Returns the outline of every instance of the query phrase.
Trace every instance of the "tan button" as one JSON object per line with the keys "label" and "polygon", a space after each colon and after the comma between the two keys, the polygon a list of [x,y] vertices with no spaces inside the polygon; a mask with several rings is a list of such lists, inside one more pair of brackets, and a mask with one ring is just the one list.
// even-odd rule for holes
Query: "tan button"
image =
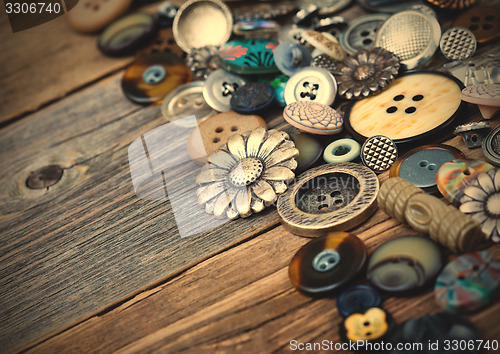
{"label": "tan button", "polygon": [[494,40],[500,37],[500,8],[496,6],[475,6],[463,13],[454,20],[452,27],[463,27],[469,29],[474,35],[478,43],[486,43]]}
{"label": "tan button", "polygon": [[216,115],[199,124],[198,129],[194,129],[188,140],[188,144],[187,148],[190,156],[194,161],[201,165],[205,164],[208,155],[216,151],[219,147],[227,142],[230,136],[237,134],[241,134],[247,131],[255,129],[259,127],[267,127],[265,122],[261,117],[254,115],[241,115],[232,111],[228,111]]}
{"label": "tan button", "polygon": [[86,33],[98,31],[106,26],[125,12],[130,6],[133,0],[115,0],[111,1],[107,0],[80,0],[76,6],[67,13],[66,17],[69,25],[73,30]]}

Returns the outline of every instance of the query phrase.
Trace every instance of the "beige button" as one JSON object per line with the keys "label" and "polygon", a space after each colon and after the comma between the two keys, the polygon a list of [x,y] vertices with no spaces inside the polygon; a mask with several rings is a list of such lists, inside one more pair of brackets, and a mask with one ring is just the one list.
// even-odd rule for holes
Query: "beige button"
{"label": "beige button", "polygon": [[228,111],[216,115],[199,124],[198,129],[194,129],[188,140],[188,144],[187,148],[190,156],[194,161],[201,165],[205,164],[208,155],[216,151],[219,147],[227,142],[230,136],[237,134],[241,134],[247,131],[255,129],[259,127],[263,127],[267,128],[265,121],[261,117],[254,115],[241,115],[232,111]]}
{"label": "beige button", "polygon": [[123,14],[130,6],[133,0],[80,0],[76,6],[66,14],[68,24],[73,30],[86,33],[95,32],[102,29]]}

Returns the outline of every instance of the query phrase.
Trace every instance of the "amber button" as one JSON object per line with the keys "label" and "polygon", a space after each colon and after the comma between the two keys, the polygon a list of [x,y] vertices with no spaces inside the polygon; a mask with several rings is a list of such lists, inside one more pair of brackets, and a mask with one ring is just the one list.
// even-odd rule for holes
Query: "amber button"
{"label": "amber button", "polygon": [[486,43],[494,40],[500,37],[500,8],[496,6],[475,6],[458,16],[453,23],[453,27],[462,27],[467,28],[472,32],[479,43]]}
{"label": "amber button", "polygon": [[340,329],[340,334],[344,342],[352,341],[353,342],[363,341],[372,342],[379,341],[392,331],[395,323],[389,313],[382,309],[377,307],[372,307],[362,313],[355,313],[348,316],[342,323]]}
{"label": "amber button", "polygon": [[106,26],[125,12],[130,6],[133,0],[117,0],[113,1],[103,0],[80,0],[76,6],[67,13],[66,17],[69,25],[73,30],[86,33],[98,31]]}

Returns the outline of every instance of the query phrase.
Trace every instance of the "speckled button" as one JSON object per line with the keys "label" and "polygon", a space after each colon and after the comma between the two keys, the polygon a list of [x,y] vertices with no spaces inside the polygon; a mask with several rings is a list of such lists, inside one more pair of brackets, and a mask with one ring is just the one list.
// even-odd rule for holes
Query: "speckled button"
{"label": "speckled button", "polygon": [[216,114],[199,124],[198,129],[194,129],[188,139],[188,144],[187,149],[190,156],[195,162],[201,165],[205,164],[208,155],[216,151],[219,147],[227,142],[230,136],[237,134],[241,134],[247,131],[253,130],[259,127],[267,127],[265,122],[261,117],[254,115],[241,115],[232,111]]}
{"label": "speckled button", "polygon": [[106,28],[98,38],[98,47],[101,51],[103,53],[110,56],[117,56],[127,54],[144,45],[151,39],[156,31],[156,22],[153,15],[146,13],[133,13],[114,22]]}
{"label": "speckled button", "polygon": [[191,73],[181,58],[172,53],[165,52],[152,54],[138,58],[125,72],[122,78],[121,84],[122,90],[127,98],[136,103],[144,104],[161,103],[164,97],[171,91],[178,86],[191,80]]}
{"label": "speckled button", "polygon": [[378,174],[389,170],[398,157],[398,151],[395,143],[387,137],[380,135],[370,137],[370,138],[365,141],[361,149],[361,157],[363,164]]}
{"label": "speckled button", "polygon": [[127,11],[133,0],[117,0],[113,1],[101,0],[80,0],[74,8],[67,12],[66,17],[69,26],[75,31],[87,33],[98,31],[102,29]]}
{"label": "speckled button", "polygon": [[362,49],[369,49],[374,47],[377,31],[389,16],[388,14],[376,13],[378,14],[371,14],[359,17],[350,22],[348,27],[345,32],[343,32],[340,38],[340,43],[345,51],[351,55]]}
{"label": "speckled button", "polygon": [[327,70],[315,67],[306,67],[296,72],[291,76],[286,85],[284,94],[286,103],[289,104],[298,101],[313,101],[325,105],[330,105],[334,102],[337,91],[337,84],[335,78]]}
{"label": "speckled button", "polygon": [[222,69],[218,69],[213,72],[207,77],[204,88],[203,95],[208,104],[214,109],[220,112],[227,111],[231,109],[230,101],[232,96],[237,89],[247,83],[247,80],[235,74],[230,73]]}
{"label": "speckled button", "polygon": [[278,69],[282,72],[287,75],[293,75],[296,71],[305,67],[309,66],[312,57],[309,51],[303,46],[295,42],[283,42],[277,46],[274,52],[274,60]]}
{"label": "speckled button", "polygon": [[365,341],[369,343],[375,343],[380,341],[390,334],[394,327],[394,321],[388,312],[378,307],[372,307],[361,313],[354,313],[346,317],[340,326],[340,336],[344,342],[352,342]]}
{"label": "speckled button", "polygon": [[440,306],[448,311],[455,312],[469,312],[477,310],[486,306],[496,298],[497,298],[500,290],[500,260],[492,254],[485,251],[463,254],[453,261],[447,264],[436,280],[435,292],[436,302]]}
{"label": "speckled button", "polygon": [[342,116],[332,108],[326,105],[310,101],[297,101],[287,105],[283,111],[283,118],[289,123],[302,131],[314,134],[325,135],[338,134],[342,129]]}
{"label": "speckled button", "polygon": [[440,48],[442,53],[447,59],[452,61],[457,60],[464,60],[469,58],[473,56],[475,52],[477,44],[474,34],[469,30],[465,28],[461,27],[453,27],[444,32],[441,38],[440,43]]}
{"label": "speckled button", "polygon": [[334,141],[327,146],[324,151],[323,156],[325,162],[329,163],[348,162],[353,161],[360,156],[361,147],[359,143],[354,140],[345,138],[347,139],[341,139]]}
{"label": "speckled button", "polygon": [[337,307],[341,316],[346,317],[354,313],[362,313],[373,307],[379,307],[382,301],[380,294],[377,289],[369,285],[362,284],[358,284],[343,291],[337,298]]}
{"label": "speckled button", "polygon": [[262,111],[270,107],[274,101],[275,92],[272,86],[264,82],[250,82],[236,89],[230,100],[230,104],[233,110],[241,114],[254,114]]}
{"label": "speckled button", "polygon": [[296,171],[297,175],[313,166],[318,161],[321,156],[322,152],[322,148],[320,143],[311,135],[303,133],[292,134],[291,138],[294,142],[296,147],[299,151],[299,155],[296,159],[298,164]]}
{"label": "speckled button", "polygon": [[486,119],[492,118],[495,113],[500,110],[500,84],[476,84],[478,85],[469,86],[464,88],[461,93],[461,99],[467,102],[477,104],[481,112],[482,116]]}
{"label": "speckled button", "polygon": [[494,40],[500,37],[500,8],[496,6],[474,6],[460,15],[454,20],[453,25],[455,27],[462,27],[467,28],[472,31],[478,43],[486,43]]}
{"label": "speckled button", "polygon": [[311,30],[306,30],[300,33],[303,40],[304,40],[316,49],[321,53],[325,54],[338,61],[343,61],[346,55],[344,51],[335,37],[331,34],[327,32],[319,32]]}
{"label": "speckled button", "polygon": [[221,60],[221,66],[228,71],[239,74],[264,74],[277,72],[278,70],[274,60],[274,50],[279,45],[277,41],[265,39],[242,39],[230,41],[223,45],[219,49],[219,56]]}

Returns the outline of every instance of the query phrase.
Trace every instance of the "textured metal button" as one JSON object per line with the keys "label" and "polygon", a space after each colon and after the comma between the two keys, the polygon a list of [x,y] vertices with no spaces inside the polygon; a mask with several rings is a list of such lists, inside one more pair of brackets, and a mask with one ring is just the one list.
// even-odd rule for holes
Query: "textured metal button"
{"label": "textured metal button", "polygon": [[380,294],[377,289],[369,285],[362,284],[358,284],[343,291],[337,298],[337,307],[341,316],[346,317],[354,313],[362,313],[373,307],[379,307],[382,301]]}
{"label": "textured metal button", "polygon": [[279,70],[285,74],[289,76],[293,75],[296,71],[305,67],[309,66],[312,57],[310,52],[303,46],[295,42],[283,42],[276,47],[274,53],[274,60]]}
{"label": "textured metal button", "polygon": [[379,135],[368,138],[364,143],[361,149],[361,157],[363,164],[378,174],[389,170],[398,157],[398,151],[395,143],[390,138],[380,135]]}
{"label": "textured metal button", "polygon": [[381,341],[391,333],[395,325],[394,321],[388,312],[378,307],[372,307],[360,313],[354,313],[346,317],[340,326],[340,336],[345,343],[353,342],[359,343],[360,342],[372,343]]}
{"label": "textured metal button", "polygon": [[361,147],[359,143],[354,140],[350,139],[339,139],[329,144],[325,149],[323,155],[325,162],[330,163],[346,162],[350,162],[356,159],[360,156]]}
{"label": "textured metal button", "polygon": [[452,25],[455,27],[462,27],[467,28],[472,31],[478,43],[486,43],[494,40],[500,37],[500,8],[496,6],[474,6],[460,15],[454,20]]}
{"label": "textured metal button", "polygon": [[296,159],[298,163],[296,174],[300,173],[314,166],[321,156],[322,152],[322,148],[320,143],[312,136],[308,134],[302,133],[298,133],[291,136],[291,138],[294,142],[296,147],[299,151],[299,155]]}
{"label": "textured metal button", "polygon": [[247,80],[235,74],[230,73],[222,69],[218,69],[208,76],[204,86],[203,95],[208,104],[214,109],[220,112],[227,111],[231,109],[230,101],[232,96],[237,89],[247,83]]}
{"label": "textured metal button", "polygon": [[239,40],[233,40],[228,42],[219,48],[219,54],[221,66],[228,71],[239,74],[264,74],[277,72],[278,69],[275,63],[273,52],[278,44],[275,40],[261,39],[243,39]]}
{"label": "textured metal button", "polygon": [[302,39],[321,53],[329,56],[338,61],[343,61],[346,55],[336,38],[331,34],[327,32],[320,32],[309,30],[304,30],[301,34]]}
{"label": "textured metal button", "polygon": [[489,162],[495,166],[500,167],[500,126],[498,126],[490,132],[484,141],[482,147],[483,153],[486,158]]}
{"label": "textured metal button", "polygon": [[230,104],[233,110],[241,114],[254,114],[262,111],[268,108],[273,104],[275,95],[273,87],[267,83],[263,82],[250,82],[238,88],[232,96],[230,100]]}
{"label": "textured metal button", "polygon": [[86,33],[98,31],[102,29],[127,11],[133,0],[118,0],[114,1],[98,0],[80,0],[73,9],[67,12],[66,17],[69,26],[76,31]]}
{"label": "textured metal button", "polygon": [[386,14],[369,14],[355,19],[349,23],[349,25],[345,32],[340,37],[340,43],[346,52],[351,55],[361,49],[369,49],[374,47],[377,31],[389,16]]}
{"label": "textured metal button", "polygon": [[465,28],[459,27],[453,27],[444,32],[441,38],[440,42],[440,46],[441,52],[445,57],[447,59],[452,61],[457,60],[462,60],[467,59],[473,56],[476,50],[477,43],[473,33],[469,30]]}
{"label": "textured metal button", "polygon": [[220,59],[218,55],[218,48],[214,46],[205,46],[200,48],[194,48],[190,51],[186,57],[186,64],[194,74],[195,78],[202,79],[206,79],[210,73],[220,68]]}
{"label": "textured metal button", "polygon": [[330,105],[334,102],[337,91],[337,84],[335,78],[327,70],[314,67],[307,67],[298,71],[290,77],[286,85],[284,94],[286,103],[289,104],[298,101],[312,101],[326,105]]}
{"label": "textured metal button", "polygon": [[467,148],[471,149],[481,147],[482,143],[484,139],[487,135],[491,128],[489,122],[472,122],[457,126],[454,131],[454,135],[461,135],[463,139],[466,144]]}
{"label": "textured metal button", "polygon": [[368,218],[376,209],[376,199],[379,187],[379,182],[377,177],[370,169],[358,164],[346,162],[346,163],[327,164],[309,170],[300,175],[295,184],[284,194],[278,199],[277,210],[284,227],[291,232],[299,235],[310,236],[319,236],[331,231],[340,231],[350,229],[358,225]]}
{"label": "textured metal button", "polygon": [[318,67],[326,70],[332,73],[334,72],[338,63],[337,61],[336,61],[332,58],[328,56],[323,54],[319,54],[312,59],[311,64],[312,67]]}
{"label": "textured metal button", "polygon": [[283,111],[283,116],[287,122],[299,129],[299,130],[313,134],[325,135],[338,134],[342,129],[343,120],[341,115],[332,108],[326,105],[310,101],[299,101],[288,104]]}
{"label": "textured metal button", "polygon": [[463,89],[461,93],[461,99],[467,102],[477,104],[483,117],[486,119],[492,118],[500,109],[500,84],[476,84],[478,85],[469,86]]}

